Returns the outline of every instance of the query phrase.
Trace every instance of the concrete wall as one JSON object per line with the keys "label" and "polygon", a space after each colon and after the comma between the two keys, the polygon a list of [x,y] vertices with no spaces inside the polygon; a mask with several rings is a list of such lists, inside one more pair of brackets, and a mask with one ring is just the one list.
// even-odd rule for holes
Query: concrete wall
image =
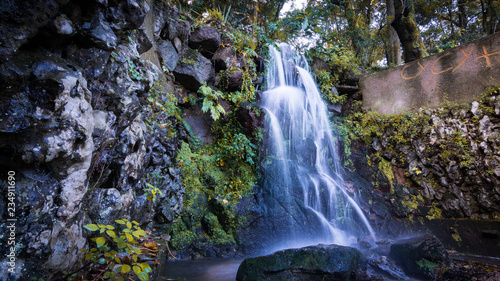
{"label": "concrete wall", "polygon": [[363,107],[382,113],[397,113],[416,110],[421,107],[435,107],[441,102],[446,101],[467,102],[481,95],[488,86],[500,84],[500,32],[499,32],[450,50],[372,75],[364,77],[360,80],[360,85],[363,96]]}

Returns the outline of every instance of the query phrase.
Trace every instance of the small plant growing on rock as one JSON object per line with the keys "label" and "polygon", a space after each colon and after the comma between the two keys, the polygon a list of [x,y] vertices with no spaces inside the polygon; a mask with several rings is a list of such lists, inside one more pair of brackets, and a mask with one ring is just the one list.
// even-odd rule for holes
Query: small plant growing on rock
{"label": "small plant growing on rock", "polygon": [[138,257],[142,252],[138,245],[141,239],[147,238],[146,232],[139,227],[137,222],[125,219],[115,220],[121,226],[119,232],[113,225],[93,224],[89,224],[82,226],[87,230],[99,233],[97,237],[91,239],[96,243],[96,247],[89,250],[83,249],[79,250],[85,253],[84,259],[90,263],[92,269],[97,269],[98,275],[93,280],[107,279],[119,281],[128,280],[132,270],[139,280],[144,281],[149,281],[149,274],[152,270],[149,264],[140,261]]}
{"label": "small plant growing on rock", "polygon": [[211,115],[211,117],[215,120],[219,119],[220,116],[225,114],[225,111],[223,107],[218,103],[218,99],[223,97],[222,96],[222,92],[218,91],[214,91],[209,87],[205,85],[201,85],[198,91],[198,92],[204,96],[203,99],[202,111],[205,112],[210,111]]}

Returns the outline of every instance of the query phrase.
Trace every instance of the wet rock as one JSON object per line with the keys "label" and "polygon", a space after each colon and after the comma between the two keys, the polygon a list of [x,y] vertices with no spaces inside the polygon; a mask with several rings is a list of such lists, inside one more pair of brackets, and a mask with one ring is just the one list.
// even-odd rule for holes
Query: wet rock
{"label": "wet rock", "polygon": [[313,61],[311,66],[311,70],[316,71],[329,71],[330,67],[329,67],[328,63],[321,59],[317,57],[313,57]]}
{"label": "wet rock", "polygon": [[451,266],[452,262],[448,255],[448,253],[439,239],[435,235],[430,234],[423,235],[398,241],[391,245],[390,257],[403,267],[406,274],[419,277],[428,278],[434,278],[434,269],[445,266]]}
{"label": "wet rock", "polygon": [[96,47],[104,50],[111,51],[115,49],[118,43],[118,39],[111,28],[108,22],[104,21],[104,16],[101,14],[97,14],[92,20],[91,22],[87,22],[82,25],[81,29],[81,33],[84,41],[89,40],[87,41]]}
{"label": "wet rock", "polygon": [[149,4],[147,0],[130,0],[126,1],[122,1],[118,6],[112,7],[107,8],[107,17],[113,29],[118,30],[131,30],[139,28],[144,21],[145,18],[150,9]]}
{"label": "wet rock", "polygon": [[141,28],[133,30],[131,34],[132,37],[135,38],[135,42],[137,43],[137,52],[140,54],[146,52],[152,48],[153,44],[149,38],[147,34],[145,29],[141,27]]}
{"label": "wet rock", "polygon": [[214,137],[210,129],[210,125],[212,121],[210,116],[207,114],[202,112],[200,108],[196,108],[189,110],[183,114],[183,118],[188,124],[189,128],[186,129],[193,136],[191,137],[196,137],[200,139],[204,144],[209,144],[213,142]]}
{"label": "wet rock", "polygon": [[214,62],[215,67],[215,71],[218,72],[222,70],[226,70],[232,67],[235,67],[240,68],[244,66],[244,62],[239,58],[238,57],[236,51],[234,51],[232,47],[225,47],[217,49],[217,50],[213,56],[212,59]]}
{"label": "wet rock", "polygon": [[70,61],[81,67],[85,70],[86,77],[91,78],[89,79],[99,78],[104,72],[106,64],[110,57],[111,52],[96,48],[91,48],[87,49],[81,48],[73,44],[66,46],[64,53],[64,57]]}
{"label": "wet rock", "polygon": [[255,138],[254,133],[257,129],[261,127],[261,117],[257,114],[260,114],[260,109],[253,106],[249,104],[241,104],[238,108],[237,112],[236,112],[238,120],[244,127],[244,132],[247,138],[251,139]]}
{"label": "wet rock", "polygon": [[243,83],[243,70],[239,69],[235,70],[225,74],[227,75],[226,80],[226,87],[227,91],[236,91],[240,90]]}
{"label": "wet rock", "polygon": [[358,249],[335,245],[318,245],[296,249],[289,249],[276,252],[271,255],[245,259],[239,267],[236,279],[239,281],[250,280],[324,280],[325,277],[334,280],[349,280],[351,274],[357,270],[361,259],[361,254]]}
{"label": "wet rock", "polygon": [[0,28],[0,62],[4,61],[9,57],[23,44],[30,38],[35,35],[39,28],[47,24],[49,18],[55,16],[59,9],[58,3],[54,0],[42,1],[34,0],[33,0],[19,2],[15,1],[6,2],[2,3],[0,10],[1,17],[0,24],[3,28]]}
{"label": "wet rock", "polygon": [[161,32],[160,37],[160,38],[171,41],[178,37],[182,42],[186,42],[188,39],[190,35],[190,29],[189,24],[183,21],[181,21],[173,19],[168,19],[164,27]]}
{"label": "wet rock", "polygon": [[[389,259],[385,256],[380,256],[380,257],[373,259],[368,260],[368,265],[373,268],[374,272],[385,275],[390,279],[397,280],[407,280],[409,279],[404,273],[403,269],[398,266],[395,262]],[[383,280],[387,278],[383,278]],[[374,279],[369,279],[372,280]]]}
{"label": "wet rock", "polygon": [[189,47],[196,50],[196,49],[207,58],[211,58],[217,50],[221,43],[221,38],[219,33],[217,29],[210,27],[206,26],[195,30],[191,33],[189,43]]}
{"label": "wet rock", "polygon": [[192,91],[197,91],[200,86],[204,83],[212,79],[214,75],[212,63],[198,52],[194,50],[188,49],[184,55],[182,59],[175,68],[174,73],[176,80],[180,82],[184,86],[188,89]]}
{"label": "wet rock", "polygon": [[162,40],[161,39],[156,42],[156,49],[161,59],[163,65],[166,66],[169,71],[173,71],[176,67],[178,62],[179,56],[176,50],[172,44],[168,41]]}

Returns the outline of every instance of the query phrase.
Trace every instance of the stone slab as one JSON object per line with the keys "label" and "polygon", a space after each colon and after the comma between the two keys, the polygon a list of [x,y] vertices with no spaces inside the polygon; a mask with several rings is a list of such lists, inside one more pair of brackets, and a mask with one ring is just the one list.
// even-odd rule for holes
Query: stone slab
{"label": "stone slab", "polygon": [[444,100],[455,102],[469,102],[478,97],[490,86],[500,84],[500,32],[498,32],[455,48],[424,58],[375,74],[360,78],[360,86],[363,96],[363,108],[368,109],[384,114],[410,112],[422,107],[435,107]]}

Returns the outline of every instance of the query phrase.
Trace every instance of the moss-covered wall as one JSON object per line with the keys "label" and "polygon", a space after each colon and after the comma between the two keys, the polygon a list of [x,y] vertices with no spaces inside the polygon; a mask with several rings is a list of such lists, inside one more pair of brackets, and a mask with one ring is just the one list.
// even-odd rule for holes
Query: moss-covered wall
{"label": "moss-covered wall", "polygon": [[[365,200],[364,207],[381,233],[389,233],[386,219],[387,215],[400,221],[421,222],[428,220],[446,218],[465,218],[489,220],[500,220],[500,91],[498,87],[493,87],[484,92],[482,96],[473,102],[461,104],[453,103],[441,104],[437,109],[421,109],[414,113],[381,115],[372,111],[352,114],[341,122],[345,137],[350,146],[346,147],[344,157],[348,158],[348,179],[358,185]],[[392,234],[397,235],[404,231],[404,225],[400,225],[402,229],[394,230]]]}

